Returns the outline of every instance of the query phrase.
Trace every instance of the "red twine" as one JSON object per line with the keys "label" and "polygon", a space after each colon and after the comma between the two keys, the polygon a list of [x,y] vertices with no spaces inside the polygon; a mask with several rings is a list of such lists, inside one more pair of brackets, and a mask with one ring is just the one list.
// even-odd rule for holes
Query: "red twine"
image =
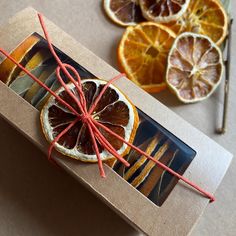
{"label": "red twine", "polygon": [[[69,131],[78,121],[82,121],[88,127],[92,141],[94,150],[97,157],[100,175],[105,178],[105,174],[97,143],[98,142],[105,149],[109,152],[126,166],[131,165],[121,156],[120,156],[114,148],[102,134],[98,128],[100,128],[104,130],[108,133],[124,143],[147,158],[155,163],[160,167],[176,177],[189,185],[201,193],[205,196],[210,199],[210,203],[215,201],[215,197],[211,194],[204,190],[200,187],[181,175],[171,169],[162,163],[127,141],[102,124],[95,120],[93,118],[91,115],[96,107],[98,103],[108,87],[116,80],[125,75],[121,74],[110,80],[104,87],[89,110],[87,110],[86,101],[84,94],[82,90],[81,81],[80,75],[78,73],[75,68],[70,65],[63,63],[57,55],[53,47],[44,23],[42,15],[38,13],[39,20],[41,25],[50,50],[58,64],[58,66],[56,69],[56,75],[58,80],[67,92],[75,102],[78,106],[81,111],[81,115],[69,104],[60,97],[43,83],[20,64],[5,51],[1,48],[0,51],[3,54],[8,58],[29,76],[42,87],[52,95],[56,99],[63,105],[67,107],[77,118],[66,127],[53,141],[50,145],[48,152],[48,157],[51,161],[51,154],[55,144],[59,141],[61,137]],[[61,77],[60,72],[61,70],[74,85],[78,92],[80,99],[77,98],[71,91]],[[77,81],[72,77],[68,70],[69,69],[76,76]]]}

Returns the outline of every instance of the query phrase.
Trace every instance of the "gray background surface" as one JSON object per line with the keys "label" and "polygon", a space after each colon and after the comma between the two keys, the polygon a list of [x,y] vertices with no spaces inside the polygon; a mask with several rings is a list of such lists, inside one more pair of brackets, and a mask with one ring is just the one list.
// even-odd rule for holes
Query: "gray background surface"
{"label": "gray background surface", "polygon": [[[49,235],[69,235],[138,235],[132,228],[67,174],[51,166],[39,151],[12,128],[0,119],[0,145],[1,149],[0,168],[0,235],[8,236],[17,235]],[[60,27],[111,65],[117,68],[116,57],[116,48],[124,29],[113,24],[104,16],[101,1],[97,0],[53,0],[49,1],[41,0],[36,1],[24,0],[0,0],[0,24],[8,18],[27,6],[32,6],[42,13]],[[236,155],[236,82],[235,78],[236,70],[232,62],[229,117],[228,133],[223,136],[219,136],[214,133],[215,129],[219,124],[221,116],[223,91],[222,87],[208,100],[198,104],[190,105],[181,105],[168,91],[155,96],[161,101],[193,125],[215,140]],[[193,231],[191,235],[236,235],[236,204],[235,200],[236,188],[235,182],[236,176],[236,161],[234,160],[228,172],[216,194],[217,201],[209,206]],[[234,53],[236,46],[233,41],[232,55],[232,61],[236,59]],[[232,9],[236,8],[236,2],[232,1]],[[233,40],[235,39],[235,27],[233,27]]]}

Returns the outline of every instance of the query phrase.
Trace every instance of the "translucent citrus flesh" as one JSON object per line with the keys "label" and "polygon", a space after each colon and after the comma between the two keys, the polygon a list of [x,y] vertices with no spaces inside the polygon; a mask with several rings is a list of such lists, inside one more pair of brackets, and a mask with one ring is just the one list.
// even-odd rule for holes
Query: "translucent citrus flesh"
{"label": "translucent citrus flesh", "polygon": [[[98,104],[92,115],[95,120],[101,123],[123,138],[127,138],[127,132],[130,132],[128,141],[133,141],[134,136],[138,125],[138,118],[136,110],[132,113],[130,110],[130,103],[128,106],[128,100],[125,101],[120,99],[120,95],[113,89],[109,87]],[[86,160],[82,158],[83,161],[96,161],[94,159],[95,154],[90,134],[87,125],[79,121],[75,126],[70,129],[68,133],[63,136],[59,141],[58,144],[67,150],[72,150],[67,153],[63,153],[63,150],[59,148],[59,151],[66,155],[70,156],[77,159],[81,159],[79,155],[92,155],[92,159],[90,160],[88,156]],[[45,135],[50,142],[73,121],[77,118],[68,109],[54,100],[50,105],[46,104],[43,109],[41,115],[41,120]],[[87,103],[87,109],[89,109],[91,105],[104,86],[104,84],[97,85],[97,84],[91,81],[83,83],[83,89]],[[100,131],[112,146],[117,150],[119,150],[123,147],[124,143],[115,138],[104,130],[99,128]],[[59,95],[63,100],[67,102],[81,114],[80,110],[72,98],[71,98],[64,89]],[[45,130],[46,125],[44,124],[45,120],[49,123],[51,131],[49,136],[48,134],[49,130]],[[100,153],[104,152],[104,148],[98,143]],[[80,97],[79,96],[74,87],[72,90],[76,97]],[[70,153],[77,153],[78,156],[71,155]],[[48,112],[47,119],[44,115]],[[113,158],[110,154],[108,158]],[[135,109],[133,105],[131,109]],[[133,123],[129,121],[133,119]]]}
{"label": "translucent citrus flesh", "polygon": [[104,8],[109,18],[114,21],[114,22],[124,26],[129,25],[133,25],[140,22],[144,21],[144,19],[142,15],[141,10],[138,4],[138,0],[104,0]]}
{"label": "translucent citrus flesh", "polygon": [[152,92],[156,92],[160,91],[165,88],[165,82],[164,82],[167,60],[168,53],[173,43],[175,36],[175,34],[167,28],[163,26],[153,23],[147,22],[149,23],[143,23],[136,26],[127,28],[127,29],[122,38],[118,51],[118,59],[121,66],[123,70],[131,80],[148,91]]}
{"label": "translucent citrus flesh", "polygon": [[206,98],[215,90],[221,79],[222,75],[223,66],[222,62],[222,58],[220,50],[209,38],[203,37],[200,35],[189,34],[187,33],[179,37],[176,41],[170,53],[169,58],[169,63],[166,80],[171,89],[178,95],[179,99],[185,102],[194,102],[202,100]]}
{"label": "translucent citrus flesh", "polygon": [[216,0],[191,0],[188,8],[184,15],[175,22],[168,24],[169,27],[177,34],[184,32],[191,32],[206,35],[210,37],[217,45],[220,45],[224,40],[227,34],[228,21],[228,17],[220,1]]}

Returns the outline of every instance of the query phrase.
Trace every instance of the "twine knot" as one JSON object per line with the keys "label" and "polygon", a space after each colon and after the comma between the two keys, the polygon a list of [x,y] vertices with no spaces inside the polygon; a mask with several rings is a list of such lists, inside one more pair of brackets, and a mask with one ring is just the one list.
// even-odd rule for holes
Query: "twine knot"
{"label": "twine knot", "polygon": [[84,123],[88,123],[88,121],[92,119],[92,116],[87,113],[83,113],[85,114],[81,115],[81,121]]}

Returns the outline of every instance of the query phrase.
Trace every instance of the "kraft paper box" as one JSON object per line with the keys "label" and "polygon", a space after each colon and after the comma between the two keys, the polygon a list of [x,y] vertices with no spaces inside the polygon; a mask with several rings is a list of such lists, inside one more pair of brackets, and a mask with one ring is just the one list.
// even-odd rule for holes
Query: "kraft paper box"
{"label": "kraft paper box", "polygon": [[[195,224],[209,203],[209,199],[163,170],[146,159],[141,160],[137,153],[130,151],[126,158],[132,166],[128,168],[117,162],[105,166],[106,179],[99,177],[99,172],[96,164],[86,164],[63,156],[55,152],[53,158],[58,164],[109,206],[136,229],[148,235],[188,235]],[[130,98],[138,110],[140,121],[134,143],[137,146],[146,151],[150,145],[154,145],[152,155],[163,163],[209,192],[214,194],[226,172],[232,158],[231,154],[178,116],[145,92],[140,89],[126,78],[122,78],[114,84],[119,88]],[[42,133],[39,118],[39,111],[43,105],[47,95],[46,91],[38,89],[36,94],[30,99],[26,100],[30,87],[23,89],[18,84],[16,79],[11,83],[6,83],[6,76],[2,69],[4,61],[0,64],[0,116],[19,131],[40,149],[47,153],[48,145]],[[97,78],[108,80],[119,74],[119,73],[48,20],[45,20],[47,28],[59,57],[71,64],[77,69],[83,79],[90,78]],[[24,44],[33,38],[36,41],[20,61],[26,65],[37,51],[48,50],[37,16],[37,12],[30,7],[10,19],[8,23],[0,28],[0,47],[10,52],[23,48]],[[45,83],[55,89],[59,86],[57,81],[49,76]],[[54,63],[51,59],[45,60],[43,70],[47,70]],[[33,86],[33,82],[23,75],[22,80],[28,85]],[[38,77],[42,71],[39,67],[33,73]],[[16,69],[14,74],[21,73]]]}

